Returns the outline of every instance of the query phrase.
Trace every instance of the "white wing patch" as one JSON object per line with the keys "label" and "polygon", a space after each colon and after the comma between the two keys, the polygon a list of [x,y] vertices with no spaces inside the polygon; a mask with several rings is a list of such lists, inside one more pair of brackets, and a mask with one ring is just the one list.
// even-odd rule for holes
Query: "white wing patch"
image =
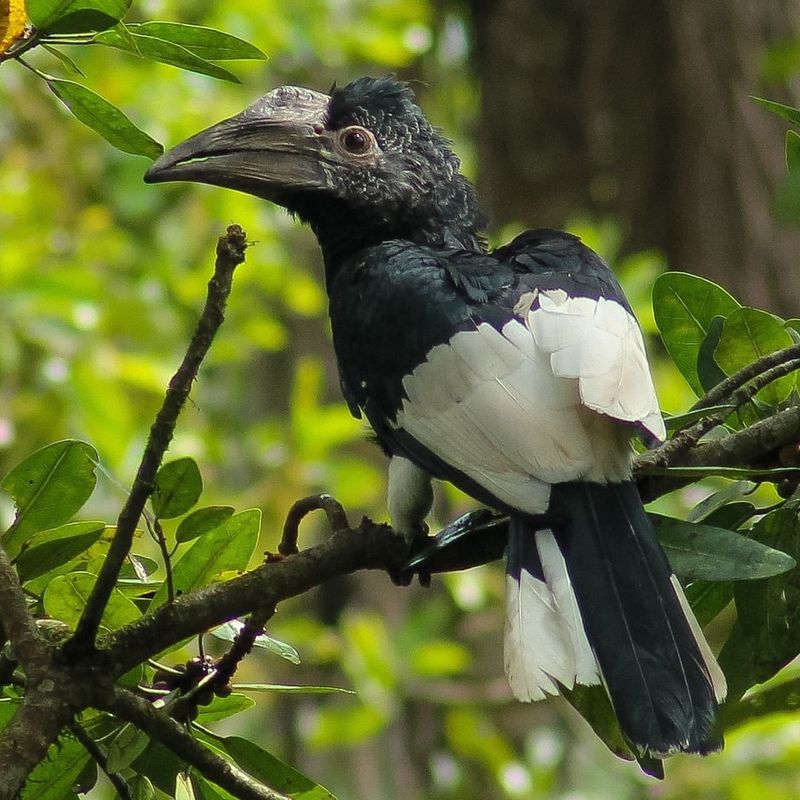
{"label": "white wing patch", "polygon": [[527,311],[525,320],[538,348],[549,355],[553,373],[560,377],[578,379],[581,401],[588,408],[616,419],[641,425],[660,441],[666,434],[646,356],[642,335],[637,322],[619,303],[609,299],[570,298],[562,290],[546,290],[538,293],[539,308]]}
{"label": "white wing patch", "polygon": [[[433,347],[425,361],[402,381],[406,395],[396,423],[439,457],[492,493],[499,501],[529,513],[542,513],[547,507],[550,483],[574,480],[617,481],[629,478],[632,430],[614,423],[614,419],[632,422],[642,420],[654,434],[663,429],[638,327],[621,306],[610,301],[569,300],[564,293],[561,311],[525,310],[525,320],[512,319],[500,331],[485,322],[454,335],[450,342]],[[590,317],[588,303],[602,309]]]}
{"label": "white wing patch", "polygon": [[506,579],[506,623],[504,639],[504,661],[506,674],[514,696],[520,701],[534,701],[559,692],[559,684],[571,688],[576,684],[592,685],[600,682],[598,666],[585,634],[576,599],[566,569],[565,563],[551,530],[536,531],[536,542],[545,577],[544,582],[522,569],[519,581],[509,574]]}

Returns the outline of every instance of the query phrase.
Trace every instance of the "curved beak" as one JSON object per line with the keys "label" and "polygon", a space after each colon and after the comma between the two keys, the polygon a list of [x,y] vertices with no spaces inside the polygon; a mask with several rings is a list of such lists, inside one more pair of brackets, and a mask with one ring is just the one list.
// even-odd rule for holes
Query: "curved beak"
{"label": "curved beak", "polygon": [[192,181],[230,188],[275,201],[288,192],[331,189],[330,173],[336,162],[329,133],[325,128],[325,119],[329,96],[312,90],[291,86],[282,86],[259,99],[238,115],[222,121],[182,142],[158,158],[144,176],[145,182]]}

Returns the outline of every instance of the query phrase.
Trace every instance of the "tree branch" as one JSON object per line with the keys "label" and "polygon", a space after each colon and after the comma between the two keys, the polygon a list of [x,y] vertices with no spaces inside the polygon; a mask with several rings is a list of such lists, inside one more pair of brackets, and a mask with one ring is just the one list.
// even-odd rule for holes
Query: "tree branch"
{"label": "tree branch", "polygon": [[286,796],[265,786],[234,765],[202,745],[186,729],[147,701],[124,689],[118,689],[99,694],[94,700],[98,707],[115,715],[118,719],[133,723],[151,738],[161,743],[212,782],[243,800],[287,800]]}
{"label": "tree branch", "polygon": [[98,657],[112,674],[119,675],[179,640],[208,630],[232,618],[243,616],[259,608],[273,608],[282,601],[301,594],[329,579],[364,569],[377,569],[389,572],[398,570],[407,558],[408,550],[405,540],[386,525],[379,525],[365,519],[358,528],[338,531],[321,544],[292,556],[265,564],[237,578],[176,598],[174,603],[162,606],[122,629],[113,636],[106,650],[99,652]]}
{"label": "tree branch", "polygon": [[28,609],[24,594],[16,572],[4,548],[0,547],[0,607],[4,632],[12,644],[16,655],[29,678],[50,662],[50,651],[39,634],[34,620]]}
{"label": "tree branch", "polygon": [[134,534],[146,502],[152,492],[156,474],[171,440],[179,414],[188,396],[201,364],[224,318],[225,305],[231,289],[233,272],[236,266],[243,262],[247,245],[245,232],[237,225],[230,225],[226,235],[218,240],[214,275],[209,282],[206,303],[192,339],[182,362],[169,384],[164,401],[151,428],[147,444],[128,499],[119,516],[115,534],[108,553],[67,650],[73,653],[92,650],[102,615],[131,546]]}

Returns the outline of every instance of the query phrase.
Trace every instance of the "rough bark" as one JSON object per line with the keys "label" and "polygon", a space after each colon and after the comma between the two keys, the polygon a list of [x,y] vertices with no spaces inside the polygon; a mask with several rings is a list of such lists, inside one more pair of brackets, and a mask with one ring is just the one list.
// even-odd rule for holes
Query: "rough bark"
{"label": "rough bark", "polygon": [[762,80],[763,60],[767,47],[796,37],[798,4],[790,0],[637,3],[633,0],[557,3],[540,0],[471,0],[477,69],[483,100],[479,139],[480,187],[494,222],[562,226],[574,213],[617,217],[627,251],[656,247],[665,253],[671,267],[701,274],[721,283],[746,302],[795,316],[800,298],[800,271],[796,267],[800,234],[776,222],[770,211],[777,187],[784,177],[783,148],[784,123],[756,106],[750,94],[793,102],[787,87]]}

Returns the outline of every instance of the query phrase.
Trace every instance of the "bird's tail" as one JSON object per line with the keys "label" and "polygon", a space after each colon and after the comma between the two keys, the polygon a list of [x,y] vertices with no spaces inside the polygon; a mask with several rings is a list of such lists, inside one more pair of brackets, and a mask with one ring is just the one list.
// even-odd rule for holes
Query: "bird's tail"
{"label": "bird's tail", "polygon": [[607,484],[573,482],[553,485],[550,503],[552,529],[541,530],[532,518],[513,518],[509,531],[505,652],[506,669],[513,692],[521,700],[536,700],[564,685],[604,683],[624,734],[641,753],[663,756],[678,751],[708,753],[722,746],[711,731],[719,702],[725,695],[725,681],[662,551],[633,482]]}

